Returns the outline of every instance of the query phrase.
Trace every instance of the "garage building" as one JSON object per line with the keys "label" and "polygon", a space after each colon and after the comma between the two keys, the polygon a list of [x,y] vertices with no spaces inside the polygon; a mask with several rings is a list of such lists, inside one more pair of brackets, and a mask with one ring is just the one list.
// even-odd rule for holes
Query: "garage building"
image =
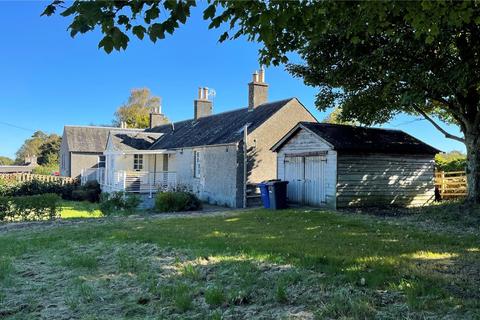
{"label": "garage building", "polygon": [[371,128],[343,125],[306,122],[300,122],[271,148],[277,153],[277,178],[289,181],[287,195],[290,202],[314,206],[327,206],[331,208],[392,205],[403,206],[420,206],[434,201],[434,156],[440,151],[402,131],[398,130]]}

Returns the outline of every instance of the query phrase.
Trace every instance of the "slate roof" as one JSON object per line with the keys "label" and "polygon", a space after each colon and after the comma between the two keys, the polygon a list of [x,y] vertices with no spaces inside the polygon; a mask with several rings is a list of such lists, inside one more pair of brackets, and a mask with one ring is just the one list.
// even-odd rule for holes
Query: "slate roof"
{"label": "slate roof", "polygon": [[161,133],[148,132],[122,131],[112,131],[110,135],[110,139],[113,144],[114,149],[118,151],[126,151],[147,150],[161,137]]}
{"label": "slate roof", "polygon": [[[333,124],[306,122],[301,122],[298,124],[307,128],[332,145],[336,151],[351,153],[375,153],[398,154],[435,154],[441,151],[400,130],[372,128]],[[275,145],[272,149],[277,150],[290,139],[288,138],[280,144]],[[287,136],[293,137],[294,129]],[[295,127],[298,131],[299,126]]]}
{"label": "slate roof", "polygon": [[139,131],[139,129],[122,129],[114,127],[107,127],[85,126],[64,126],[64,137],[66,137],[69,151],[74,152],[90,152],[101,153],[105,151],[107,141],[108,137],[110,131],[121,130],[135,131]]}
{"label": "slate roof", "polygon": [[246,108],[239,109],[200,118],[197,120],[192,119],[161,126],[146,130],[153,132],[161,133],[165,134],[151,147],[152,150],[163,149],[168,149],[232,143],[239,141],[243,138],[243,127],[248,124],[248,131],[251,132],[263,123],[279,110],[295,98],[290,98],[284,100],[263,104],[250,111]]}
{"label": "slate roof", "polygon": [[31,173],[35,166],[31,165],[23,165],[25,166],[19,165],[3,165],[1,166],[0,167],[0,173]]}

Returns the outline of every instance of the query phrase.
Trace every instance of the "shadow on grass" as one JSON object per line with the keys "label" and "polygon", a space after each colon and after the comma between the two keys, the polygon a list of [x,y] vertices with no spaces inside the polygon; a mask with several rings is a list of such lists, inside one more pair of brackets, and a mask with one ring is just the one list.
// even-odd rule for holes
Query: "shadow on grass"
{"label": "shadow on grass", "polygon": [[[472,309],[478,310],[478,270],[480,241],[476,235],[448,234],[430,232],[399,223],[394,225],[372,217],[346,215],[317,211],[288,210],[279,212],[256,210],[232,217],[212,217],[134,221],[117,221],[100,225],[96,224],[59,228],[46,233],[31,234],[24,238],[15,235],[0,237],[0,255],[13,256],[51,247],[58,238],[80,245],[87,245],[101,240],[114,245],[137,243],[154,244],[161,248],[189,250],[196,258],[207,257],[232,257],[221,260],[222,265],[246,266],[236,258],[284,266],[292,265],[321,276],[321,284],[331,287],[354,288],[349,290],[360,290],[385,291],[394,297],[394,302],[405,298],[412,308],[433,310],[439,312],[455,306],[457,312],[466,312]],[[195,267],[186,267],[179,273],[189,278],[191,282],[214,276],[206,274],[200,265]],[[189,310],[188,303],[181,301],[188,290],[174,288],[170,291],[158,294],[165,296],[180,296],[177,309]],[[218,302],[220,295],[229,296],[223,289],[223,284],[213,283],[212,300]],[[247,266],[245,272],[238,272],[244,280],[255,279],[259,273]],[[283,300],[283,287],[279,284],[264,284],[279,296],[275,300]],[[376,304],[377,299],[385,298],[372,296],[360,298],[359,305]],[[231,280],[234,275],[226,272],[223,279]],[[130,265],[127,255],[123,259],[123,266]],[[125,270],[136,273],[138,269],[125,267]],[[248,295],[239,295],[239,300],[248,299]],[[338,293],[339,297],[345,296],[344,292]]]}

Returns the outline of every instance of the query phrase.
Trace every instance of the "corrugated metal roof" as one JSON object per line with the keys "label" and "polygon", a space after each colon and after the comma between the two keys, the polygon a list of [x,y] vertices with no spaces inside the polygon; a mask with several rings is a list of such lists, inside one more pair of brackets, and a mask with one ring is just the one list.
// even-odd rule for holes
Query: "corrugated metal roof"
{"label": "corrugated metal roof", "polygon": [[290,98],[284,100],[263,104],[250,111],[246,108],[244,108],[200,118],[197,120],[192,119],[161,126],[146,130],[165,134],[150,148],[155,150],[160,149],[171,149],[187,147],[233,143],[239,141],[243,138],[243,127],[248,124],[248,131],[251,132],[267,120],[279,110],[295,98]]}

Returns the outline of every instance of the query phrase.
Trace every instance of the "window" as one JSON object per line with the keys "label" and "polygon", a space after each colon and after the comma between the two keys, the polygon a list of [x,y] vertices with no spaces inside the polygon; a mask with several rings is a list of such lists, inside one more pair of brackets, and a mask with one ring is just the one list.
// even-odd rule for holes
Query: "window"
{"label": "window", "polygon": [[97,167],[100,168],[105,168],[105,159],[106,159],[104,155],[100,155],[98,158],[98,162]]}
{"label": "window", "polygon": [[143,155],[141,154],[134,154],[134,160],[133,169],[137,171],[143,170]]}
{"label": "window", "polygon": [[61,157],[61,169],[65,169],[65,156],[62,152]]}
{"label": "window", "polygon": [[200,178],[200,172],[201,168],[200,161],[200,152],[198,151],[194,151],[194,177],[196,178]]}

